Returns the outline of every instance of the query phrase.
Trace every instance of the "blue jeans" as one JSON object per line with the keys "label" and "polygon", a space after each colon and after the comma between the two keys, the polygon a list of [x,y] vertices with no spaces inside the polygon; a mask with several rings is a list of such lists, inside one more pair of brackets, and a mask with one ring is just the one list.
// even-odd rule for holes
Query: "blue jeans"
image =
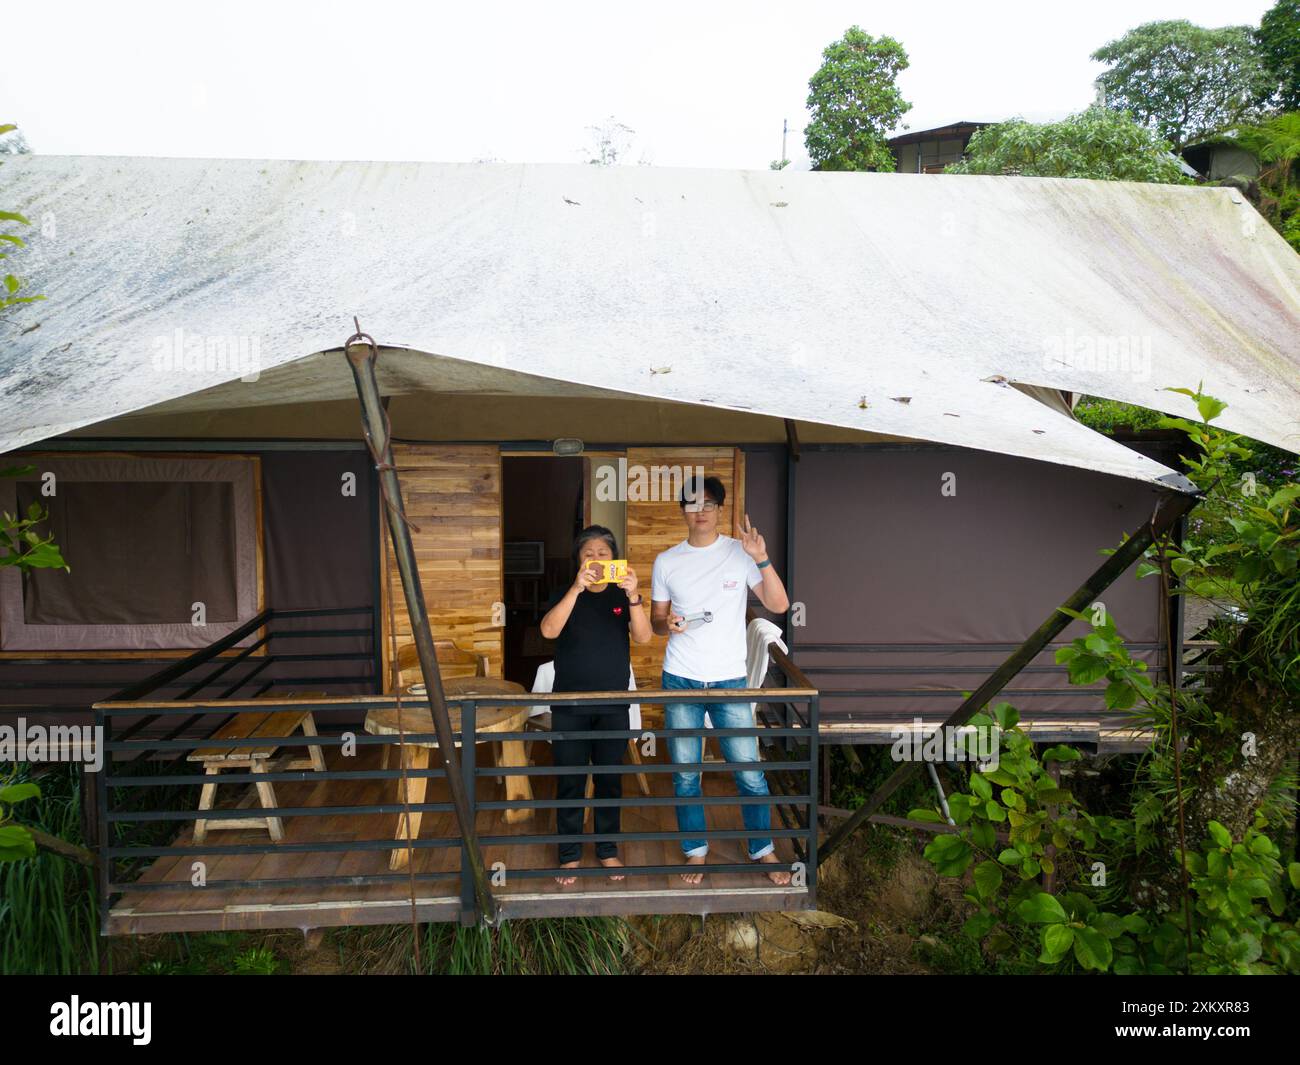
{"label": "blue jeans", "polygon": [[[706,710],[714,728],[751,728],[755,722],[750,702],[734,703],[671,703],[666,705],[666,728],[671,729],[703,729]],[[770,806],[761,804],[741,805],[744,828],[755,835],[748,840],[749,857],[755,860],[774,850],[770,832]],[[731,736],[718,738],[723,759],[728,762],[760,762],[757,736]],[[698,690],[716,688],[745,688],[748,680],[742,677],[712,682],[704,682],[678,676],[666,671],[662,673],[663,689]],[[670,737],[668,741],[669,758],[675,764],[702,762],[703,737]],[[769,791],[763,771],[738,771],[734,774],[739,794],[743,796],[767,796]],[[705,828],[705,808],[699,804],[676,807],[679,832],[702,833]],[[698,798],[701,794],[701,774],[696,772],[673,773],[674,792],[678,798]],[[704,856],[709,849],[705,838],[684,838],[681,842],[686,857]]]}

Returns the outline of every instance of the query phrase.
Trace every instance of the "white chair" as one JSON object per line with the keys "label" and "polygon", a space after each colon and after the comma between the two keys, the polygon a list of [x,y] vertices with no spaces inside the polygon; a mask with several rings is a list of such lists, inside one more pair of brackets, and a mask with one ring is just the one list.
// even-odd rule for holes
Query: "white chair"
{"label": "white chair", "polygon": [[[532,689],[534,693],[553,693],[555,666],[554,661],[547,661],[538,667]],[[547,704],[534,704],[525,727],[540,731],[552,731],[552,714]],[[630,703],[629,708],[629,730],[640,731],[641,723],[640,703]],[[639,750],[634,739],[628,739],[628,748],[631,761],[638,766],[642,764]],[[649,796],[651,792],[646,773],[638,772],[636,776],[642,795]],[[628,691],[636,691],[635,676],[630,666]],[[589,774],[587,786],[587,797],[591,798],[594,793],[593,784]],[[531,740],[527,745],[531,764]]]}

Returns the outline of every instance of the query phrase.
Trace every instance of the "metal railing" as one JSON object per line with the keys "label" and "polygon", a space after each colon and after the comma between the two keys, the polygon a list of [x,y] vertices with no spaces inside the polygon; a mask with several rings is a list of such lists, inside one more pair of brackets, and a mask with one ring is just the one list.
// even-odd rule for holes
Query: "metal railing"
{"label": "metal railing", "polygon": [[[395,923],[410,919],[412,908],[423,919],[475,923],[481,918],[457,829],[410,839],[397,820],[409,814],[450,814],[450,801],[416,802],[399,790],[375,801],[330,806],[328,797],[359,781],[390,782],[446,779],[444,768],[414,768],[395,759],[384,769],[374,755],[345,770],[346,756],[372,747],[435,746],[433,732],[377,735],[348,730],[312,735],[220,739],[191,735],[175,725],[215,715],[258,713],[287,708],[285,702],[211,699],[141,705],[135,700],[98,703],[94,711],[107,755],[96,785],[102,926],[106,935],[115,930],[111,906],[128,893],[143,898],[205,891],[262,892],[299,889],[302,906],[318,905],[324,888],[405,885],[410,893],[391,890],[363,923]],[[752,891],[732,909],[808,908],[815,904],[817,854],[818,694],[779,651],[773,660],[779,686],[758,689],[638,690],[634,697],[642,706],[677,702],[758,704],[753,727],[720,729],[647,728],[597,732],[481,731],[481,711],[493,706],[605,705],[630,698],[627,692],[535,693],[447,698],[461,712],[456,740],[464,752],[483,742],[558,743],[586,738],[625,738],[658,746],[676,738],[752,736],[767,749],[767,761],[642,762],[584,766],[478,766],[475,756],[460,759],[473,814],[490,813],[504,824],[509,811],[531,813],[533,824],[481,833],[479,844],[505,855],[490,872],[499,885],[559,876],[604,877],[611,871],[601,866],[570,869],[509,861],[516,848],[539,844],[674,841],[692,838],[730,840],[763,835],[789,844],[791,885],[779,888],[762,874],[783,867],[745,861],[686,867],[686,862],[623,866],[628,882],[696,869],[707,874],[748,873],[770,898],[756,900]],[[259,771],[222,776],[223,786],[321,784],[308,802],[203,810],[205,821],[276,817],[299,828],[280,841],[194,843],[182,830],[198,818],[196,795],[205,778],[185,756],[200,747],[241,749],[272,746],[299,754],[316,744],[326,753],[326,770],[286,769],[269,762]],[[478,782],[486,777],[527,777],[533,781],[565,774],[713,774],[760,770],[773,783],[767,796],[703,794],[688,799],[666,794],[566,800],[480,798]],[[762,804],[778,810],[769,830],[730,829],[622,831],[614,835],[559,836],[539,817],[539,812],[569,806],[650,810],[695,804],[709,810]],[[728,908],[717,890],[674,883],[681,905],[659,899],[651,909],[622,886],[567,895],[503,891],[498,896],[502,917],[573,913],[700,912]],[[298,856],[263,875],[255,866],[235,865],[232,873],[205,879],[198,889],[190,866],[232,856]],[[290,705],[301,710],[360,713],[397,706],[394,697],[295,698]],[[386,867],[372,858],[363,872],[307,872],[311,856],[378,851],[391,858]],[[143,712],[167,725],[153,736],[114,726]],[[436,868],[416,868],[415,855],[432,849],[457,851],[458,859]],[[138,876],[168,857],[182,860],[184,877]],[[334,818],[329,831],[303,831],[300,819]],[[291,899],[276,903],[288,926],[298,926]],[[413,859],[405,870],[393,870],[392,854],[405,851]],[[261,917],[259,927],[275,927],[273,915]],[[403,706],[415,709],[420,701],[405,696]],[[550,899],[563,900],[559,908],[547,909]],[[355,823],[356,834],[338,826]]]}

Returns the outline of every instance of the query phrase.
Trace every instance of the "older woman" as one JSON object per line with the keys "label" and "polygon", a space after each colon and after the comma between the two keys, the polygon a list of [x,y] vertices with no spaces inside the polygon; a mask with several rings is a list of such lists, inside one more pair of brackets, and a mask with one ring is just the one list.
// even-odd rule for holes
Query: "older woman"
{"label": "older woman", "polygon": [[[591,563],[617,558],[617,541],[608,528],[593,525],[582,530],[575,539],[574,554],[577,572],[571,587],[553,599],[539,625],[543,637],[556,640],[554,692],[621,691],[628,690],[630,639],[642,645],[652,639],[651,625],[634,571],[629,567],[625,578],[616,584],[600,582],[600,569]],[[570,707],[555,703],[552,708],[552,729],[557,732],[625,731],[629,728],[628,703]],[[555,765],[580,767],[623,763],[627,738],[618,736],[607,739],[563,740],[552,743],[552,755]],[[580,865],[585,808],[577,805],[556,810],[557,834],[574,838],[559,845],[560,868],[576,868]],[[583,799],[588,773],[556,776],[556,799]],[[595,830],[598,835],[611,835],[620,832],[620,809],[615,806],[601,806],[595,810]],[[621,774],[595,774],[595,797],[616,799],[622,796]],[[596,846],[597,859],[607,868],[622,868],[615,841],[599,841]],[[564,885],[575,883],[576,876],[559,876],[556,881]],[[621,880],[624,876],[615,872],[610,879]]]}

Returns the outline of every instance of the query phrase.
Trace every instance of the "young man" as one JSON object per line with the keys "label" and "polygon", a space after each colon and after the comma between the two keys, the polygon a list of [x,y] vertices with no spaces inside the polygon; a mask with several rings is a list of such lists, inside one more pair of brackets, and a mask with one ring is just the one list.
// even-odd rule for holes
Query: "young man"
{"label": "young man", "polygon": [[[668,636],[662,679],[664,689],[747,688],[745,612],[749,588],[753,588],[764,607],[775,613],[785,613],[789,605],[786,590],[768,558],[764,539],[745,516],[740,540],[718,533],[718,521],[726,490],[718,477],[692,478],[683,486],[681,504],[688,539],[657,556],[652,570],[652,623],[655,633]],[[666,706],[666,726],[670,729],[702,729],[706,710],[714,728],[748,728],[754,725],[750,702],[729,703],[673,703]],[[742,809],[751,860],[772,866],[767,875],[779,886],[791,882],[769,838],[771,813],[768,805],[745,804]],[[756,736],[720,737],[721,756],[728,762],[759,762],[759,750]],[[669,758],[677,764],[702,761],[703,739],[677,736],[669,741]],[[769,791],[763,771],[739,771],[734,775],[740,795],[767,796]],[[705,809],[697,804],[676,807],[681,832],[704,832]],[[701,793],[700,773],[674,773],[675,794],[680,798],[698,798]],[[707,839],[691,837],[681,841],[688,865],[704,865],[708,848]],[[680,874],[687,883],[699,884],[704,876],[700,871]]]}

